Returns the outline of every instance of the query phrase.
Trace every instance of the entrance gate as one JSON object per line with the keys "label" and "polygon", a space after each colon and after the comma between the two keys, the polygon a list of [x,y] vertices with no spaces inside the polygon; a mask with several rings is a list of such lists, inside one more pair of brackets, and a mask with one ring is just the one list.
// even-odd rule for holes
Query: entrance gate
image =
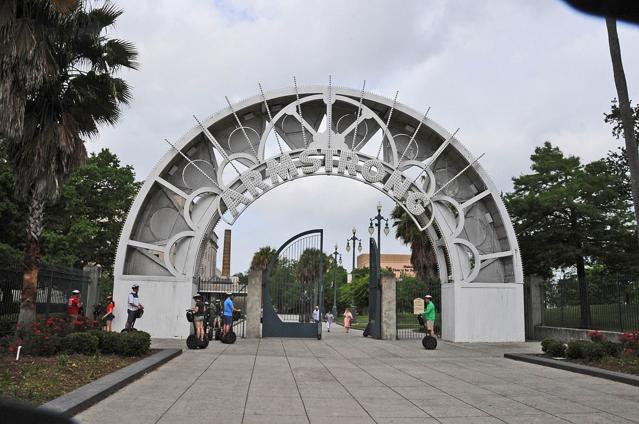
{"label": "entrance gate", "polygon": [[285,242],[270,261],[263,277],[263,316],[262,337],[283,337],[316,338],[321,339],[321,320],[315,322],[313,318],[313,310],[316,305],[320,306],[320,319],[323,314],[324,295],[323,290],[324,271],[323,256],[323,230],[317,229],[300,233]]}

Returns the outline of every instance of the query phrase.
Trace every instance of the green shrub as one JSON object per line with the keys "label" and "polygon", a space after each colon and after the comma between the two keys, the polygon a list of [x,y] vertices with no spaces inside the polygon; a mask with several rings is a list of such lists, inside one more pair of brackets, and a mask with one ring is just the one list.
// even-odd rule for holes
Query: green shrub
{"label": "green shrub", "polygon": [[63,338],[62,345],[63,350],[68,353],[77,353],[87,355],[93,355],[98,352],[99,344],[99,339],[95,336],[86,332],[79,332],[75,333],[71,333]]}
{"label": "green shrub", "polygon": [[585,347],[594,343],[584,340],[576,340],[569,342],[566,351],[566,356],[571,359],[577,359],[584,358],[584,349],[588,349]]}
{"label": "green shrub", "polygon": [[599,361],[607,356],[606,349],[603,345],[603,343],[598,341],[599,342],[591,342],[583,345],[582,352],[584,358],[590,361]]}
{"label": "green shrub", "polygon": [[119,333],[115,332],[103,332],[102,337],[100,341],[100,349],[101,353],[106,354],[112,354],[117,353],[121,342],[119,341],[122,339],[123,335]]}
{"label": "green shrub", "polygon": [[148,333],[141,331],[135,331],[123,334],[121,336],[116,344],[116,353],[125,356],[140,356],[149,352],[151,343],[150,336]]}
{"label": "green shrub", "polygon": [[547,345],[547,353],[553,357],[561,357],[565,356],[566,350],[566,345],[562,342],[557,340],[553,340],[552,342]]}
{"label": "green shrub", "polygon": [[548,346],[552,343],[557,342],[557,340],[553,338],[549,337],[546,337],[541,343],[542,351],[546,353],[548,352]]}

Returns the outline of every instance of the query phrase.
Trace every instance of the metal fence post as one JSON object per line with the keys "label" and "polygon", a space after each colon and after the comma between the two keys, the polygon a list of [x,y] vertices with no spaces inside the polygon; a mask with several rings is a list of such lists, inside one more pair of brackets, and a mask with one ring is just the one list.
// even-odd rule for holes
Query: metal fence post
{"label": "metal fence post", "polygon": [[46,288],[46,293],[45,316],[47,320],[49,318],[50,310],[51,297],[53,285],[53,272],[49,272],[49,279],[48,284]]}
{"label": "metal fence post", "polygon": [[617,298],[619,325],[620,331],[623,332],[623,323],[622,313],[621,292],[621,286],[620,288],[621,282],[619,277],[619,273],[616,274],[617,292]]}

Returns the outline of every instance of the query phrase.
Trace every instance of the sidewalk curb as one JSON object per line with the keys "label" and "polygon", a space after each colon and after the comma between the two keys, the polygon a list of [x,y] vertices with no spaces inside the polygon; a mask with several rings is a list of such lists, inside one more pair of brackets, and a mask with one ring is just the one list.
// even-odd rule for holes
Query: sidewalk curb
{"label": "sidewalk curb", "polygon": [[529,354],[505,353],[504,357],[508,359],[520,361],[559,369],[606,379],[631,385],[639,386],[639,376],[601,369],[594,367],[551,359]]}
{"label": "sidewalk curb", "polygon": [[56,412],[66,416],[73,416],[95,404],[127,385],[163,364],[176,357],[182,354],[182,349],[177,349],[163,349],[156,353],[148,357],[128,366],[98,379],[62,396],[40,406],[42,408]]}

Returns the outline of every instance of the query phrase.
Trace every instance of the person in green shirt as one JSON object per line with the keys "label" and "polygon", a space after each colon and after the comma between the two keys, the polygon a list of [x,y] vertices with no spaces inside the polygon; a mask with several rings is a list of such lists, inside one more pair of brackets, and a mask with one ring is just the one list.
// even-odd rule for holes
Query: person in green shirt
{"label": "person in green shirt", "polygon": [[427,335],[434,336],[434,328],[435,316],[436,312],[434,303],[432,301],[432,295],[426,295],[424,299],[425,299],[425,306],[423,314],[422,312],[422,317],[426,324]]}

